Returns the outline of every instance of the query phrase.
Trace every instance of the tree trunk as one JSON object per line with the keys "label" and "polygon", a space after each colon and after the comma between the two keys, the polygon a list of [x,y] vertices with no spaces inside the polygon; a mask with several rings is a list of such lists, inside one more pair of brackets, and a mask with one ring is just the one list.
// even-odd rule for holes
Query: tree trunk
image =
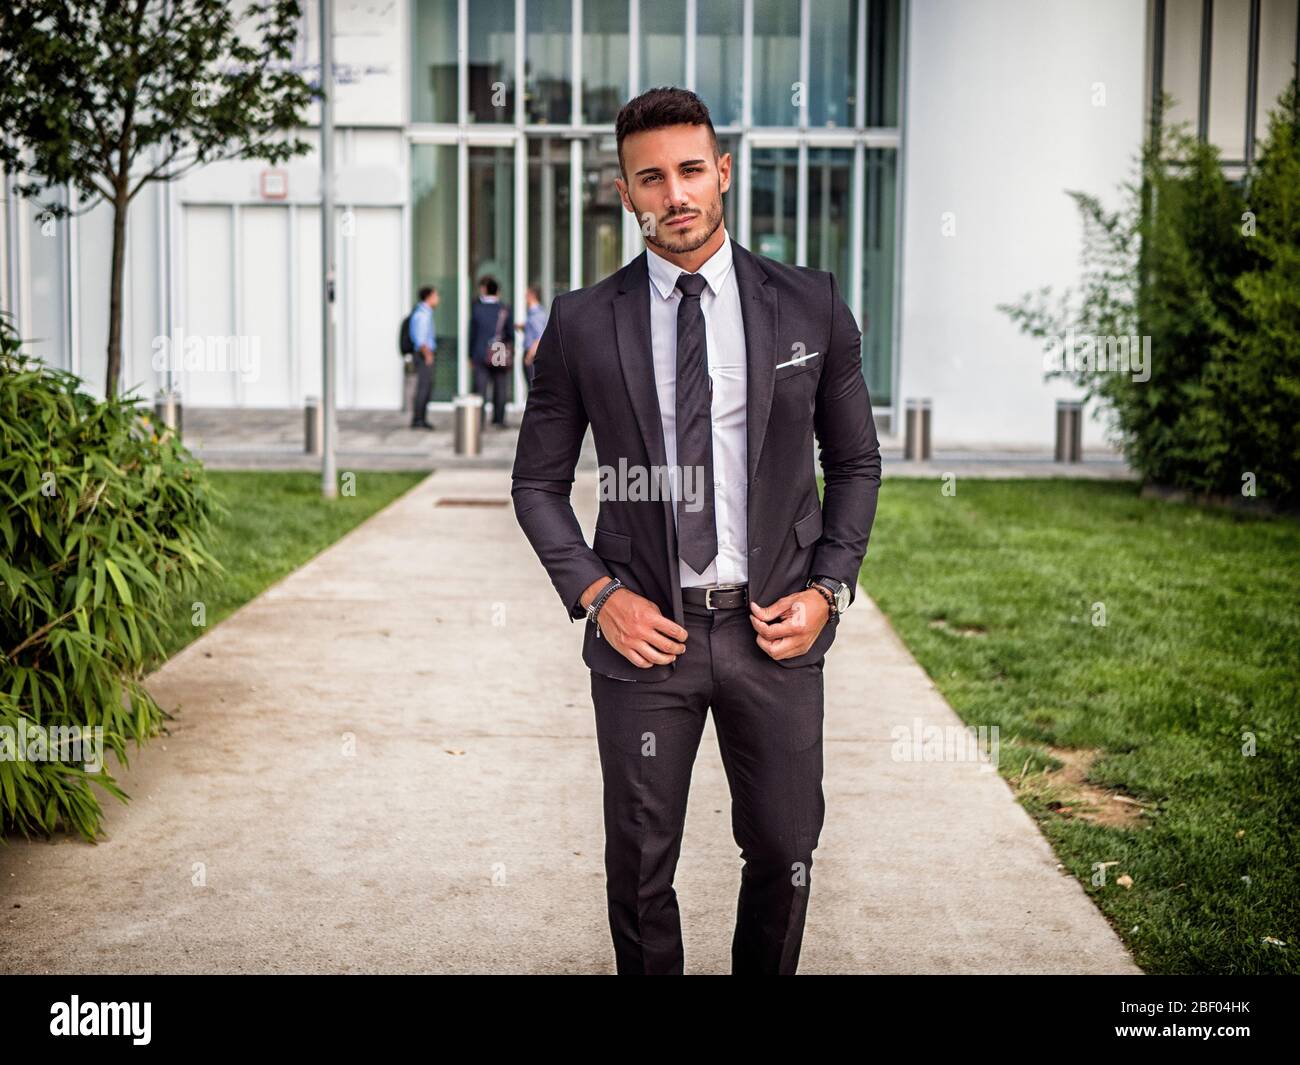
{"label": "tree trunk", "polygon": [[114,215],[110,287],[110,299],[105,396],[110,399],[117,395],[121,372],[121,350],[123,307],[124,270],[129,202],[124,190],[120,190],[113,203]]}

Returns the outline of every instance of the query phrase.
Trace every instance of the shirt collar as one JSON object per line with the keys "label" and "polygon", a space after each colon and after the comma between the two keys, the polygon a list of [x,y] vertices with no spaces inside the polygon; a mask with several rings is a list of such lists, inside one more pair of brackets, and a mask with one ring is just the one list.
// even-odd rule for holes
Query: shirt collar
{"label": "shirt collar", "polygon": [[[726,235],[722,245],[697,271],[705,280],[709,288],[715,296],[719,294],[732,268],[732,252],[730,235]],[[655,252],[647,245],[647,266],[651,282],[665,301],[675,292],[677,279],[684,271]]]}

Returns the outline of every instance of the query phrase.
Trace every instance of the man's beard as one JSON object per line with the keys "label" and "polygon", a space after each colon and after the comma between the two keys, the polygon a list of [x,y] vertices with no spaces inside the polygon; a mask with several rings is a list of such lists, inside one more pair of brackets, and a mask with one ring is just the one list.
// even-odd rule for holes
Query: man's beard
{"label": "man's beard", "polygon": [[[705,223],[705,231],[702,236],[694,237],[684,235],[677,239],[673,239],[673,231],[664,225],[656,225],[656,235],[645,234],[646,243],[675,254],[687,253],[697,250],[708,242],[722,223],[723,215],[720,199],[712,204],[700,212]],[[679,211],[665,217],[664,222],[668,221],[686,212]]]}

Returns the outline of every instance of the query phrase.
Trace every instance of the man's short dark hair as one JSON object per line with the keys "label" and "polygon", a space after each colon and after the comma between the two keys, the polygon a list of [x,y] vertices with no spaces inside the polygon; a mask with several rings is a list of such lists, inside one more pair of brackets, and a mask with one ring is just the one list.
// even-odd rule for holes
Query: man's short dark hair
{"label": "man's short dark hair", "polygon": [[431,294],[435,293],[437,290],[436,286],[426,285],[419,288],[418,298],[420,302],[425,302]]}
{"label": "man's short dark hair", "polygon": [[499,292],[499,285],[496,279],[490,275],[484,275],[479,281],[479,286],[485,290],[487,295],[496,296]]}
{"label": "man's short dark hair", "polygon": [[623,162],[623,142],[626,136],[680,124],[703,125],[708,127],[716,160],[721,153],[708,108],[693,91],[672,87],[659,87],[647,90],[624,105],[616,118],[616,133],[620,170],[625,181],[627,177]]}

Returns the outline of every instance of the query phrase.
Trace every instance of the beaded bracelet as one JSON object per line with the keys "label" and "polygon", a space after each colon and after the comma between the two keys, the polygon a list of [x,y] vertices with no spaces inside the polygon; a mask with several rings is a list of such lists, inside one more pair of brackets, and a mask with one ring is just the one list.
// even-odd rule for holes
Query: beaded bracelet
{"label": "beaded bracelet", "polygon": [[838,617],[838,609],[834,597],[826,587],[816,583],[812,583],[808,587],[819,592],[827,602],[829,609],[831,619]]}
{"label": "beaded bracelet", "polygon": [[597,620],[597,616],[604,603],[618,587],[623,587],[619,579],[614,578],[600,591],[588,609],[588,620],[596,624],[597,637],[600,638],[600,630]]}

